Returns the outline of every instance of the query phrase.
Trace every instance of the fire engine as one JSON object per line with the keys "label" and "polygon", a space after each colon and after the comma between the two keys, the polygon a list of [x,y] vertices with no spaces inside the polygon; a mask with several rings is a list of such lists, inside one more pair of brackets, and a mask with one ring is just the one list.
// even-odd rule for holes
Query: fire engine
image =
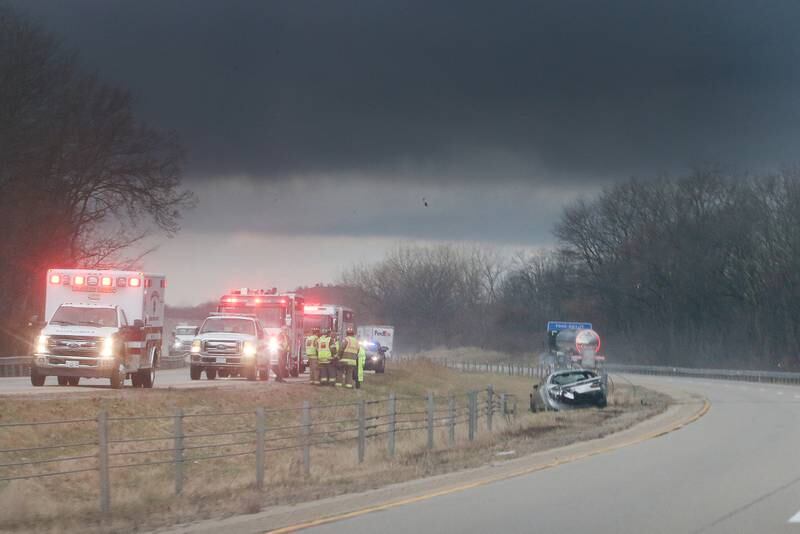
{"label": "fire engine", "polygon": [[112,388],[121,388],[126,378],[130,377],[134,387],[152,388],[155,377],[155,370],[161,356],[166,280],[163,275],[132,271],[73,269],[50,269],[47,274],[45,317],[46,322],[35,343],[31,376],[32,386],[43,386],[46,376],[57,376],[59,385],[78,385],[80,378],[109,378]]}
{"label": "fire engine", "polygon": [[[217,311],[224,313],[246,313],[255,315],[263,326],[268,339],[268,345],[273,369],[276,375],[284,376],[288,374],[294,377],[305,371],[303,330],[304,326],[304,297],[291,293],[278,293],[276,287],[269,290],[242,288],[231,290],[220,298]],[[277,339],[283,329],[290,339],[290,350],[286,369],[278,369]]]}
{"label": "fire engine", "polygon": [[310,333],[315,326],[321,330],[330,329],[331,335],[341,340],[345,337],[347,329],[352,328],[355,332],[355,317],[352,309],[340,305],[332,304],[306,304],[305,309],[305,327],[306,333]]}

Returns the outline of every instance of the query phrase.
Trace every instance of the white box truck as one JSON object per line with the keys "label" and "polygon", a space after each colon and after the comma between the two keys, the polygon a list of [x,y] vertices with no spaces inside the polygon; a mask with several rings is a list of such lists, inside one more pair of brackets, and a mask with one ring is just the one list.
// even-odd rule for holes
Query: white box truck
{"label": "white box truck", "polygon": [[77,269],[50,269],[47,274],[44,325],[34,345],[33,363],[31,367],[31,383],[35,386],[43,386],[47,376],[57,376],[59,385],[78,385],[80,378],[108,378],[113,388],[121,388],[126,378],[130,377],[134,387],[152,388],[162,347],[166,280],[163,275],[132,271]]}

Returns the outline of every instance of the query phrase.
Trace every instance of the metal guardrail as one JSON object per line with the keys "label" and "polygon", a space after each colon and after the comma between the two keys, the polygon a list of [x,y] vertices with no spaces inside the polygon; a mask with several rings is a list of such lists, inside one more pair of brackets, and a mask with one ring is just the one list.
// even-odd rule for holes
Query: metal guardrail
{"label": "metal guardrail", "polygon": [[794,372],[746,370],[711,369],[665,366],[630,365],[618,364],[606,364],[605,367],[608,371],[622,373],[640,374],[660,376],[678,376],[756,382],[769,383],[800,384],[800,373]]}
{"label": "metal guardrail", "polygon": [[[185,466],[208,460],[251,457],[255,488],[264,489],[266,467],[278,461],[270,456],[284,450],[300,456],[294,460],[307,478],[311,473],[311,448],[321,447],[327,450],[343,441],[355,444],[354,463],[363,464],[368,444],[382,438],[385,455],[393,459],[397,453],[396,440],[415,432],[426,433],[425,449],[434,450],[437,429],[447,448],[456,446],[456,428],[460,426],[463,441],[473,441],[478,433],[480,419],[484,421],[486,431],[492,432],[494,417],[502,417],[509,421],[516,413],[517,402],[513,395],[495,392],[490,385],[485,390],[469,392],[460,403],[454,395],[438,396],[431,392],[424,396],[399,396],[392,394],[385,398],[312,406],[306,400],[301,407],[226,412],[184,413],[180,408],[170,415],[117,417],[101,410],[96,417],[32,422],[27,421],[0,423],[0,486],[15,480],[62,476],[95,471],[101,513],[110,514],[113,473],[120,469],[171,468],[174,479],[174,494],[181,495],[188,474],[197,475],[196,467]],[[76,429],[83,438],[72,438],[52,428]],[[84,478],[74,484],[84,484],[83,493],[88,494],[92,485]],[[131,428],[148,427],[147,435],[132,434]],[[213,470],[212,475],[218,478],[220,470]],[[28,447],[18,441],[29,441]],[[4,449],[5,442],[14,444]],[[405,447],[412,454],[417,452]]]}
{"label": "metal guardrail", "polygon": [[[800,372],[716,369],[691,368],[686,367],[614,364],[605,364],[600,369],[608,372],[638,374],[660,376],[690,377],[767,383],[800,384]],[[449,360],[442,360],[438,362],[446,367],[468,372],[492,373],[543,379],[556,368],[544,364],[532,366],[516,362],[469,362]]]}
{"label": "metal guardrail", "polygon": [[0,377],[13,377],[30,376],[31,356],[21,356],[19,357],[4,357],[0,358]]}

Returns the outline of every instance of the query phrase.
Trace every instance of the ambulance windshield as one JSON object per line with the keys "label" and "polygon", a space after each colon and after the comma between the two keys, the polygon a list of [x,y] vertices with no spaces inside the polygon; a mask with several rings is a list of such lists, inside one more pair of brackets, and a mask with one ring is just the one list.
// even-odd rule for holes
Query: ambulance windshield
{"label": "ambulance windshield", "polygon": [[59,325],[74,325],[104,327],[118,327],[116,310],[112,308],[70,306],[62,305],[57,310],[50,321],[50,324]]}

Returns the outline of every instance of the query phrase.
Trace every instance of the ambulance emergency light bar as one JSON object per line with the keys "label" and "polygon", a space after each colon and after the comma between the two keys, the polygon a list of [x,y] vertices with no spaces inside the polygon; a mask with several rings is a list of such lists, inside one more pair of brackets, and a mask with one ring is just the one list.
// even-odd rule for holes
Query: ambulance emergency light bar
{"label": "ambulance emergency light bar", "polygon": [[74,275],[74,276],[58,274],[50,274],[49,279],[50,285],[60,285],[78,287],[115,287],[141,287],[141,278],[137,277],[117,277],[114,285],[114,278],[109,276],[83,275]]}

